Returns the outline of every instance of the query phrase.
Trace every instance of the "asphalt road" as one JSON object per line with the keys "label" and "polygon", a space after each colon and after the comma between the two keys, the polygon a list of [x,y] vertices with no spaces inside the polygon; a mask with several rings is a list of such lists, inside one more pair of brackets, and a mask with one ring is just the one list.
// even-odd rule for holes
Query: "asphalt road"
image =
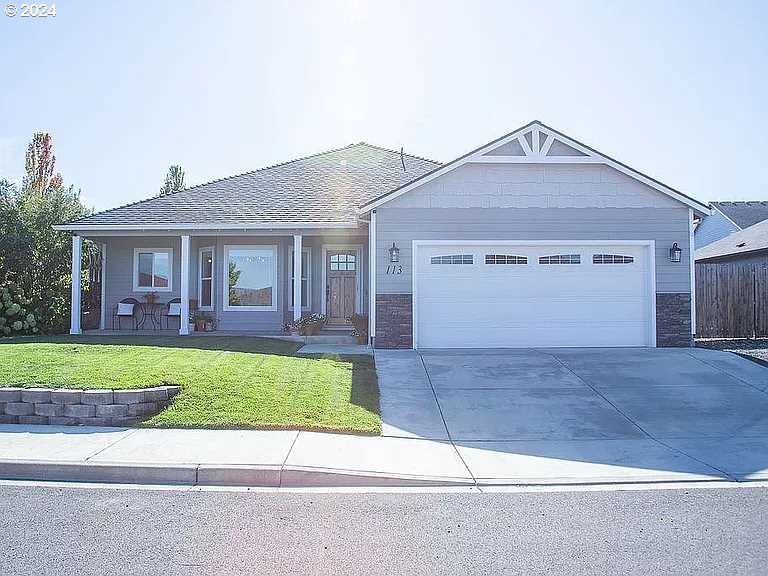
{"label": "asphalt road", "polygon": [[26,486],[0,486],[0,574],[102,575],[279,574],[407,574],[729,574],[765,574],[768,569],[768,488],[666,490],[662,491],[472,494],[329,494],[155,491]]}

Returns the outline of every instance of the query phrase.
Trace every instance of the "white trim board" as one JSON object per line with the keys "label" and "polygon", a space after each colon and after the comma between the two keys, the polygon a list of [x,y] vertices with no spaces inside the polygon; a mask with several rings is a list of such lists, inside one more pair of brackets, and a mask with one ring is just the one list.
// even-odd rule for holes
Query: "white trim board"
{"label": "white trim board", "polygon": [[[673,189],[589,147],[578,142],[538,121],[533,121],[527,125],[450,162],[415,180],[364,205],[358,210],[358,214],[364,214],[431,181],[468,163],[513,163],[602,164],[609,166],[686,205],[703,214],[710,214],[711,210],[708,206]],[[525,156],[485,156],[485,154],[513,140],[518,140],[523,149]],[[585,155],[583,156],[551,156],[547,155],[555,139]],[[529,132],[533,134],[538,133],[539,149],[533,150],[524,136]],[[541,133],[547,136],[541,144]]]}
{"label": "white trim board", "polygon": [[207,231],[226,230],[280,230],[302,228],[317,229],[340,228],[358,228],[358,223],[342,222],[328,222],[324,223],[312,222],[285,222],[246,224],[225,223],[217,224],[177,223],[169,224],[90,224],[73,222],[65,224],[52,226],[54,230],[65,231],[90,231],[133,230],[139,231],[150,230],[161,230],[165,231],[180,230],[203,230]]}
{"label": "white trim board", "polygon": [[551,245],[568,246],[596,246],[609,245],[646,246],[648,251],[648,285],[649,317],[648,321],[649,337],[649,347],[657,347],[656,330],[656,265],[655,260],[656,244],[655,240],[621,240],[617,239],[605,240],[459,240],[412,240],[412,275],[411,279],[412,323],[412,334],[413,348],[418,350],[418,292],[417,288],[418,268],[418,248],[422,246],[450,246],[454,245],[477,246],[489,245],[494,246],[547,246]]}
{"label": "white trim board", "polygon": [[[306,275],[307,283],[307,302],[302,302],[301,311],[308,311],[311,309],[312,293],[312,246],[302,246],[302,253],[307,253],[307,268],[302,267],[302,272]],[[290,267],[290,275],[288,279],[289,284],[293,281],[294,274],[293,267],[291,264],[294,251],[293,244],[289,248],[287,267]],[[288,310],[292,311],[294,308],[292,298],[289,302]]]}
{"label": "white trim board", "polygon": [[327,315],[327,250],[355,250],[357,263],[356,278],[355,310],[358,314],[362,314],[363,281],[363,251],[364,246],[361,244],[323,244],[321,247],[322,263],[321,272],[321,314]]}

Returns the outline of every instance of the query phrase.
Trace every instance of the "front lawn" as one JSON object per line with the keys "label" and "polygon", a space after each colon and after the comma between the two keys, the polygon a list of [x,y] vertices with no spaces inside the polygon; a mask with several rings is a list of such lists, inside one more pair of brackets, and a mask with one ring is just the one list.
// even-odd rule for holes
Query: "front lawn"
{"label": "front lawn", "polygon": [[373,359],[365,356],[345,357],[305,357],[296,355],[299,344],[279,340],[249,337],[106,336],[92,337],[63,337],[0,339],[0,386],[131,389],[170,384],[182,385],[182,390],[169,408],[144,423],[148,426],[167,427],[258,428],[326,430],[372,433],[380,433],[378,389]]}

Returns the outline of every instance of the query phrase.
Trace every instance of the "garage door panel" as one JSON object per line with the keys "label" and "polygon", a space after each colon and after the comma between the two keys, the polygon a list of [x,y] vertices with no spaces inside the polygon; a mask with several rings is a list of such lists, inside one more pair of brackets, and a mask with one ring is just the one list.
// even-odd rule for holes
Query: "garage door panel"
{"label": "garage door panel", "polygon": [[[420,246],[417,250],[416,296],[417,346],[425,347],[630,346],[652,345],[650,301],[650,262],[648,246],[612,244],[598,245],[559,245],[531,246],[495,244],[484,245]],[[554,255],[579,255],[579,264],[540,264],[539,257]],[[471,254],[472,264],[432,264],[432,257],[462,256],[465,263]],[[499,255],[525,257],[528,261],[522,264],[496,263]],[[609,263],[594,263],[594,254],[609,255]],[[613,259],[613,255],[630,256],[633,260]]]}

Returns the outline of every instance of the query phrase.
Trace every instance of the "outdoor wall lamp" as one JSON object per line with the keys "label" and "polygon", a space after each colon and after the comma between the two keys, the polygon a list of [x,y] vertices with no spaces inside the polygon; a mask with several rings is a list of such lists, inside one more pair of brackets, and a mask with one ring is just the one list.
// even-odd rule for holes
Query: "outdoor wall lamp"
{"label": "outdoor wall lamp", "polygon": [[394,242],[393,242],[392,246],[389,250],[389,255],[390,261],[391,263],[395,263],[399,262],[400,252],[399,248],[396,246]]}
{"label": "outdoor wall lamp", "polygon": [[681,260],[682,250],[675,241],[669,251],[669,260],[672,262],[679,263]]}

